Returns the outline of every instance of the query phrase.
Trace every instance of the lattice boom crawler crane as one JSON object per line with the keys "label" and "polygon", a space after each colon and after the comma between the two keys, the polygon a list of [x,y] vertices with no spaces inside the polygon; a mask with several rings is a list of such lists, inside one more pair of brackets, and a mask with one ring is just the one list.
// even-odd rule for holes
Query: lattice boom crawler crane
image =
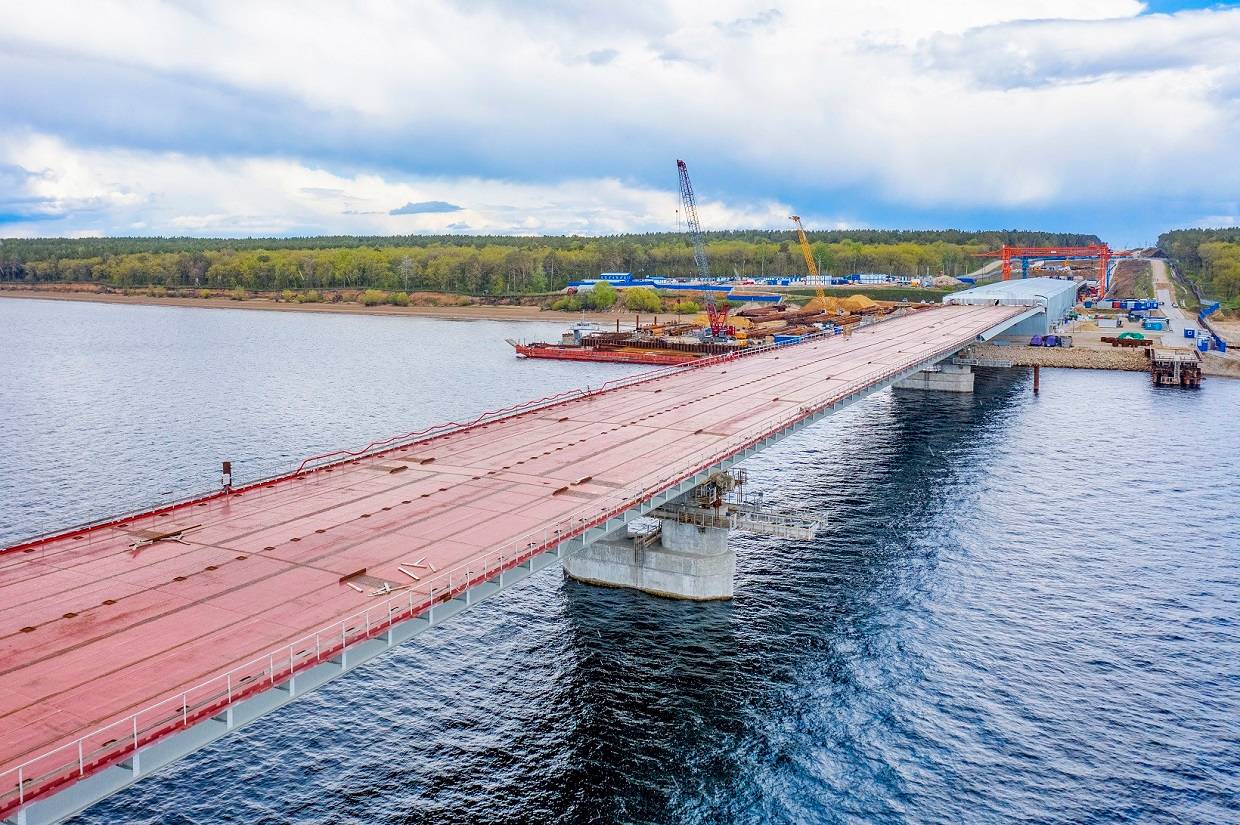
{"label": "lattice boom crawler crane", "polygon": [[[697,213],[696,200],[685,162],[678,158],[677,163],[679,180],[680,196],[694,250],[694,259],[699,276],[705,286],[709,287],[710,275],[699,218]],[[708,288],[704,290],[707,314],[712,336],[719,337],[727,331],[727,307],[718,307],[713,291]]]}
{"label": "lattice boom crawler crane", "polygon": [[808,277],[816,285],[816,296],[819,301],[820,308],[826,307],[826,295],[819,277],[819,271],[814,258],[813,253],[799,216],[793,215],[788,217],[796,224],[799,245],[806,263]]}

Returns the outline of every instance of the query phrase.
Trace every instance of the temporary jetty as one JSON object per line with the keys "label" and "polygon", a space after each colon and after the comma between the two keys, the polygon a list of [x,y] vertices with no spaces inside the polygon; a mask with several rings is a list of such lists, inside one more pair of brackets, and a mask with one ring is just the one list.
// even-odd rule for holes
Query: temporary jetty
{"label": "temporary jetty", "polygon": [[1202,379],[1200,356],[1192,350],[1156,348],[1152,352],[1150,358],[1151,377],[1154,386],[1168,386],[1199,387]]}

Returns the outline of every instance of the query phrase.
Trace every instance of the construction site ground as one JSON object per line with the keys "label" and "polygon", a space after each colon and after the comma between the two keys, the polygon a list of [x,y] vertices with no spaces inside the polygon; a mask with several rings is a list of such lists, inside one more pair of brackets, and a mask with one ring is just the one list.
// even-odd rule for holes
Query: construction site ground
{"label": "construction site ground", "polygon": [[1145,259],[1128,259],[1118,261],[1111,277],[1111,287],[1107,294],[1112,297],[1131,298],[1154,298],[1154,291],[1152,273],[1153,261]]}
{"label": "construction site ground", "polygon": [[1227,340],[1230,346],[1234,342],[1240,347],[1240,320],[1216,320],[1211,317],[1211,325]]}
{"label": "construction site ground", "polygon": [[992,344],[974,346],[970,351],[970,355],[985,359],[995,359],[1011,361],[1014,366],[1036,366],[1134,371],[1149,371],[1149,362],[1140,350],[1106,347],[1074,347],[1070,348],[1015,346],[1007,346]]}

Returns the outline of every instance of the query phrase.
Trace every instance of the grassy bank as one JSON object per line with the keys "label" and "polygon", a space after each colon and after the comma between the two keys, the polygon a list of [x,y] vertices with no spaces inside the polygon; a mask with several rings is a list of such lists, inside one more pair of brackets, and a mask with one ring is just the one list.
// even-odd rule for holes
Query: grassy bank
{"label": "grassy bank", "polygon": [[[1240,228],[1194,229],[1176,230],[1164,233],[1159,237],[1158,245],[1168,256],[1183,277],[1192,282],[1200,299],[1194,297],[1190,303],[1219,301],[1223,308],[1223,316],[1229,318],[1240,316]],[[1181,294],[1181,301],[1186,302],[1187,296]],[[1177,295],[1181,293],[1177,284]]]}

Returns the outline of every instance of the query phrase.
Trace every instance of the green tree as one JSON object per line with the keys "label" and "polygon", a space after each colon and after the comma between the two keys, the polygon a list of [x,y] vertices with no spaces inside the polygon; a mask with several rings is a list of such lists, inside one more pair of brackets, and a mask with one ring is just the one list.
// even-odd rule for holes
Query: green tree
{"label": "green tree", "polygon": [[598,281],[586,294],[586,301],[591,308],[598,311],[610,309],[616,303],[618,296],[618,291],[609,283],[605,281]]}
{"label": "green tree", "polygon": [[659,312],[662,308],[662,300],[656,291],[647,287],[635,287],[623,290],[623,302],[627,310],[638,312]]}

